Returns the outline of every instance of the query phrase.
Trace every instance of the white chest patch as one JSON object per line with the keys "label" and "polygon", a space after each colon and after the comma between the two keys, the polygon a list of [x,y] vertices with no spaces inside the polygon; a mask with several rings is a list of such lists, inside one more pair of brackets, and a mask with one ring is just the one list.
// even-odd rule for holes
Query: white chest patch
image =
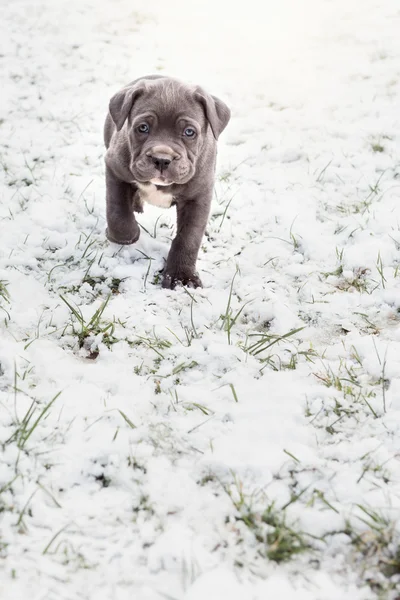
{"label": "white chest patch", "polygon": [[137,182],[136,184],[139,190],[141,200],[148,203],[158,207],[166,208],[170,207],[174,198],[172,194],[159,189],[157,189],[156,185],[151,183],[145,184]]}

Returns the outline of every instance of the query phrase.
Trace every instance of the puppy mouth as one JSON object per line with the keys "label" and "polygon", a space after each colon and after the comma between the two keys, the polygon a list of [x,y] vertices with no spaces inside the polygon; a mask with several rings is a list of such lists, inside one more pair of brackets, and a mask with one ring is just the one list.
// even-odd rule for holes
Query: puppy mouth
{"label": "puppy mouth", "polygon": [[132,165],[131,170],[134,180],[144,184],[151,184],[162,187],[170,186],[174,184],[184,184],[188,182],[193,175],[195,170],[188,168],[181,171],[183,172],[176,172],[176,169],[166,169],[161,172],[154,169],[149,169],[143,168],[141,164],[136,163]]}
{"label": "puppy mouth", "polygon": [[150,179],[150,183],[151,183],[157,186],[163,187],[168,186],[174,183],[174,182],[167,179],[167,178],[163,176],[160,176]]}
{"label": "puppy mouth", "polygon": [[173,185],[175,181],[170,174],[164,173],[154,173],[154,171],[149,173],[143,172],[137,169],[131,169],[132,175],[134,176],[134,180],[140,183],[145,184],[152,184],[163,187]]}

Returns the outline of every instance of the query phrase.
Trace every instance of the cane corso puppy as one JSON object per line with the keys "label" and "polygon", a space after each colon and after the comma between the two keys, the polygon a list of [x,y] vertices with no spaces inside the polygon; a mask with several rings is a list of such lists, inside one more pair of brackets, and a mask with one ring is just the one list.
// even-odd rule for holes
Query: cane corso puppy
{"label": "cane corso puppy", "polygon": [[170,250],[164,271],[162,284],[164,288],[173,289],[178,282],[191,287],[202,286],[201,281],[196,272],[196,262],[201,242],[207,223],[213,191],[217,139],[230,120],[230,111],[223,101],[205,92],[202,88],[185,84],[175,79],[161,76],[149,76],[133,81],[111,98],[104,130],[104,137],[107,150],[105,158],[106,169],[107,236],[110,241],[120,244],[133,244],[139,239],[140,230],[133,212],[142,212],[144,202],[163,207],[177,206],[177,233]]}

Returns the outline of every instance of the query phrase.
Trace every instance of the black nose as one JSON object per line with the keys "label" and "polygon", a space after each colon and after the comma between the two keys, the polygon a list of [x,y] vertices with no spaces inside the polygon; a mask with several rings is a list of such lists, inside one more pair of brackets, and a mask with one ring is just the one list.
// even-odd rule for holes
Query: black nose
{"label": "black nose", "polygon": [[153,163],[160,172],[167,169],[169,165],[172,161],[170,158],[167,158],[153,155],[151,158]]}

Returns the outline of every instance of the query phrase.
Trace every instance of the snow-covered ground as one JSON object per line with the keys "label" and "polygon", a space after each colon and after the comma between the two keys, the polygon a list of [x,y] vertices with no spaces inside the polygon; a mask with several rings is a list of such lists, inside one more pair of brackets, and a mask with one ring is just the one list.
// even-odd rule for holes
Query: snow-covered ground
{"label": "snow-covered ground", "polygon": [[[0,598],[7,600],[161,600],[265,600],[271,598],[306,600],[396,599],[400,593],[400,227],[400,7],[397,0],[184,1],[104,0],[20,0],[3,4],[1,17],[0,364]],[[102,127],[110,96],[131,79],[157,71],[202,84],[232,107],[232,121],[220,139],[215,200],[198,264],[205,287],[199,290],[162,291],[159,277],[174,231],[175,213],[148,206],[139,219],[143,232],[137,245],[121,248],[106,242]]]}

